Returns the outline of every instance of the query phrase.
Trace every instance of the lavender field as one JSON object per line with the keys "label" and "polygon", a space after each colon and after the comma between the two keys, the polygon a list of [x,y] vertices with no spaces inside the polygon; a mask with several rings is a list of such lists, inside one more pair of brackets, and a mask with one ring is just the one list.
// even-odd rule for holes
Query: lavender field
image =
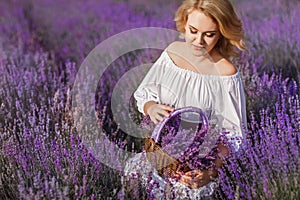
{"label": "lavender field", "polygon": [[[95,100],[95,118],[105,137],[101,146],[107,153],[98,155],[87,147],[81,131],[89,128],[89,124],[81,124],[80,130],[77,110],[74,110],[74,97],[78,95],[89,97],[83,85],[79,94],[74,94],[74,86],[81,64],[93,49],[100,43],[121,32],[144,27],[161,27],[175,30],[174,13],[181,1],[177,0],[152,1],[140,0],[78,0],[74,1],[60,0],[1,0],[0,5],[0,169],[0,199],[153,199],[149,191],[138,182],[131,181],[132,187],[124,187],[123,163],[118,159],[125,152],[138,152],[142,150],[143,139],[126,134],[114,120],[111,103],[114,89],[121,77],[134,66],[154,62],[162,51],[158,49],[140,49],[126,53],[115,60],[103,74],[97,85],[97,93],[92,96]],[[242,150],[232,155],[220,172],[220,185],[213,195],[212,199],[300,199],[300,58],[300,0],[232,0],[244,24],[247,49],[234,63],[240,70],[243,79],[247,101],[247,110],[248,128]],[[144,124],[136,109],[134,102],[130,101],[130,111],[134,122]],[[119,116],[126,118],[121,109],[123,105],[118,105],[113,109],[119,109]],[[111,164],[107,166],[107,158]]]}

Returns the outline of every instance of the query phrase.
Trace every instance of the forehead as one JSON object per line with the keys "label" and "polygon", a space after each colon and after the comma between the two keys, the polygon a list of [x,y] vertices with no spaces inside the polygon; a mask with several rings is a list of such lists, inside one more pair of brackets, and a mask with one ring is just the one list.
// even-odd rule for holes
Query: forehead
{"label": "forehead", "polygon": [[213,20],[211,17],[205,15],[202,11],[194,9],[191,13],[188,14],[187,25],[188,26],[192,26],[196,28],[197,29],[202,32],[209,31],[216,31],[218,30],[218,26],[217,25]]}

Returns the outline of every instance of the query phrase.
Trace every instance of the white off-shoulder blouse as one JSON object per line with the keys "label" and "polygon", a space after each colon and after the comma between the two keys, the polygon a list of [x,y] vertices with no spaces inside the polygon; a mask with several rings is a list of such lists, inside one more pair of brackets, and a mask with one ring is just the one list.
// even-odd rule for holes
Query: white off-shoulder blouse
{"label": "white off-shoulder blouse", "polygon": [[137,102],[138,110],[145,115],[143,108],[145,103],[152,100],[156,102],[173,106],[177,108],[192,106],[198,107],[205,111],[211,123],[216,128],[228,132],[227,137],[229,142],[236,151],[239,149],[241,141],[243,137],[243,131],[246,126],[246,110],[245,97],[240,73],[238,71],[236,74],[229,76],[207,75],[198,73],[190,70],[181,68],[174,63],[169,56],[166,50],[165,50],[151,68],[135,92],[134,96]]}

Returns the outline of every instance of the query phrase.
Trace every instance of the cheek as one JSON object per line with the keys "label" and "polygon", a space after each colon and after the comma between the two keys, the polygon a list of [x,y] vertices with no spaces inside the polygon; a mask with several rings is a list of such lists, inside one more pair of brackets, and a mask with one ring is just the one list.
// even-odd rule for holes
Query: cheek
{"label": "cheek", "polygon": [[184,36],[186,41],[189,42],[193,41],[194,39],[194,35],[190,33],[190,32],[189,28],[185,27],[185,31]]}
{"label": "cheek", "polygon": [[185,41],[190,41],[190,39],[187,33],[185,33],[184,36]]}
{"label": "cheek", "polygon": [[206,39],[208,40],[206,41],[209,46],[213,46],[217,43],[218,39],[219,38],[212,38],[214,39],[208,38],[210,39]]}
{"label": "cheek", "polygon": [[194,40],[194,36],[191,34],[187,32],[185,32],[185,40],[188,42],[190,42]]}

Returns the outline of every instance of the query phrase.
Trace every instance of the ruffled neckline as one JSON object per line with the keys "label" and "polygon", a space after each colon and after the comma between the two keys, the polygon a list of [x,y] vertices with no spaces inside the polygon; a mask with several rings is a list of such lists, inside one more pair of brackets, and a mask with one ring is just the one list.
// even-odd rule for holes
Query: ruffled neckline
{"label": "ruffled neckline", "polygon": [[170,67],[175,70],[182,73],[187,73],[191,75],[204,78],[213,79],[223,79],[221,80],[228,79],[233,79],[240,78],[240,74],[238,70],[234,75],[225,75],[223,76],[217,75],[201,74],[191,70],[182,68],[175,64],[171,58],[170,57],[166,50],[164,50],[162,54],[168,59],[166,61],[171,65],[165,65],[169,67]]}

